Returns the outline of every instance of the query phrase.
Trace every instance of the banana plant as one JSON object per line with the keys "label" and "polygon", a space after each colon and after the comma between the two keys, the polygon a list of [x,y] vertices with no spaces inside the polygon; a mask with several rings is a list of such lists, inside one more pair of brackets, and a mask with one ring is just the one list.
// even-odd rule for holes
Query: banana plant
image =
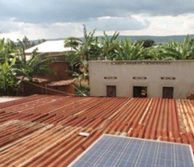
{"label": "banana plant", "polygon": [[84,34],[83,38],[77,38],[71,37],[66,39],[64,43],[64,46],[67,47],[71,47],[72,49],[72,51],[66,54],[67,58],[67,59],[70,64],[70,69],[73,76],[74,77],[79,81],[79,85],[81,85],[82,81],[88,80],[88,60],[96,60],[100,54],[100,49],[98,37],[94,37],[95,31],[94,29],[93,31],[88,33],[85,26],[84,26],[83,30],[83,34]]}
{"label": "banana plant", "polygon": [[27,78],[31,81],[32,81],[32,77],[35,75],[37,75],[45,72],[49,72],[49,68],[48,66],[50,62],[50,60],[48,58],[42,59],[40,55],[41,54],[38,54],[36,50],[33,51],[31,55],[30,59],[27,59],[27,57],[25,51],[25,43],[22,42],[24,41],[18,41],[17,51],[15,55],[16,59],[17,60],[15,65],[17,70],[17,74],[18,76],[22,76],[24,78],[22,79]]}
{"label": "banana plant", "polygon": [[0,39],[0,94],[6,94],[6,95],[13,92],[14,94],[19,89],[21,81],[20,83],[17,78],[18,76],[22,76],[23,78],[27,77],[30,81],[31,80],[33,76],[42,72],[47,72],[48,67],[48,63],[49,61],[47,59],[43,60],[40,57],[36,52],[35,50],[32,55],[32,56],[28,61],[25,54],[25,47],[22,42],[18,41],[20,42],[15,43],[9,40]]}
{"label": "banana plant", "polygon": [[145,50],[143,46],[143,43],[135,43],[129,40],[125,40],[120,42],[120,46],[118,52],[116,56],[116,60],[139,60],[144,59]]}
{"label": "banana plant", "polygon": [[6,94],[6,96],[9,92],[13,92],[15,88],[17,88],[16,71],[15,67],[16,59],[14,56],[15,50],[15,46],[13,42],[9,40],[1,39],[0,40],[0,94]]}
{"label": "banana plant", "polygon": [[183,42],[179,42],[173,41],[163,45],[162,48],[162,53],[164,58],[166,57],[170,57],[177,60],[186,59],[193,59],[194,57],[194,43],[190,38],[188,35]]}
{"label": "banana plant", "polygon": [[103,58],[109,59],[111,60],[116,59],[117,56],[119,51],[120,45],[118,37],[119,37],[119,33],[117,32],[114,33],[111,37],[106,34],[106,32],[104,32],[104,36],[101,38],[101,42],[100,44],[101,48],[101,52],[100,56]]}
{"label": "banana plant", "polygon": [[1,95],[5,94],[3,95],[7,95],[10,93],[8,92],[13,92],[18,86],[17,80],[16,77],[16,68],[14,67],[16,62],[16,58],[12,58],[10,59],[5,59],[4,62],[0,63],[0,93]]}

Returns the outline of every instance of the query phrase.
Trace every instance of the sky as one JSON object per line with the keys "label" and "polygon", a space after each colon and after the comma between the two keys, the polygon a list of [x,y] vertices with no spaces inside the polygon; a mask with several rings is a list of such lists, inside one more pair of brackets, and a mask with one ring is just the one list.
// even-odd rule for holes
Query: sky
{"label": "sky", "polygon": [[194,34],[194,0],[41,0],[0,0],[0,38],[9,38],[13,40],[22,39],[25,35],[30,39],[45,39],[62,38],[72,36],[81,37],[83,34],[83,24],[86,25],[88,31],[96,30],[96,35],[101,35],[103,31],[106,31],[109,35],[116,31],[123,35],[163,35],[161,36],[170,35],[175,35]]}

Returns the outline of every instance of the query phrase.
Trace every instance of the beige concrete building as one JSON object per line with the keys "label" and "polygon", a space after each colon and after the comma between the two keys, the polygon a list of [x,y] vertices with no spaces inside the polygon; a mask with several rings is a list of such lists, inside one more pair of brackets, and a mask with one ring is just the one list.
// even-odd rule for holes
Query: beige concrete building
{"label": "beige concrete building", "polygon": [[109,96],[132,97],[152,97],[175,98],[185,98],[191,94],[194,90],[194,61],[146,61],[110,61],[105,60],[101,61],[90,61],[89,64],[90,88],[90,96]]}

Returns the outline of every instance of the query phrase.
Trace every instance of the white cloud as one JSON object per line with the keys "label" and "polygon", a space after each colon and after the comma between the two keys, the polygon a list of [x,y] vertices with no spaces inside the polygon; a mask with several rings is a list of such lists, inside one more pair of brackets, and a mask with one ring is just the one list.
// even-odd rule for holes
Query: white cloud
{"label": "white cloud", "polygon": [[4,25],[0,27],[0,38],[9,38],[15,41],[18,39],[22,39],[25,35],[26,36],[30,39],[34,40],[35,39],[46,39],[59,38],[71,36],[78,36],[82,35],[82,25],[75,23],[60,23],[42,24],[28,23],[12,20],[8,20],[10,21],[0,21],[0,25],[2,24]]}
{"label": "white cloud", "polygon": [[33,23],[28,23],[19,21],[13,18],[7,21],[0,21],[0,38],[5,37],[14,40],[18,38],[22,39],[24,35],[31,39],[35,39],[46,38],[44,39],[53,38],[60,38],[72,36],[77,36],[79,37],[83,35],[82,30],[82,24],[87,24],[89,30],[97,28],[99,31],[95,34],[98,35],[102,34],[102,30],[109,31],[106,33],[110,34],[115,31],[119,31],[123,35],[175,35],[190,34],[194,34],[194,14],[187,14],[175,16],[153,16],[145,14],[138,14],[134,15],[131,15],[131,17],[102,17],[95,20],[91,20],[86,22],[70,23],[72,22],[58,22],[49,24]]}
{"label": "white cloud", "polygon": [[86,22],[87,27],[90,29],[96,29],[100,31],[105,31],[103,30],[110,31],[115,31],[132,30],[137,30],[142,29],[148,27],[149,23],[146,19],[142,19],[142,20],[136,18],[132,16],[122,17],[114,17],[106,16],[104,17],[100,17],[95,20],[93,20]]}
{"label": "white cloud", "polygon": [[187,14],[191,12],[194,13],[194,1],[192,0],[140,0],[142,1],[132,0],[129,1],[125,0],[92,0],[94,1],[88,0],[41,0],[43,1],[37,0],[0,0],[0,8],[1,6],[0,15],[0,19],[6,20],[12,17],[14,17],[21,21],[37,23],[45,22],[43,23],[64,22],[73,22],[88,21],[88,20],[106,16],[117,17],[125,17],[130,14],[137,14],[146,13],[154,16],[159,15],[157,16],[166,15],[176,15]]}
{"label": "white cloud", "polygon": [[95,1],[87,0],[48,0],[44,1],[36,0],[0,0],[0,37],[8,37],[12,39],[22,38],[23,36],[27,36],[32,39],[45,38],[58,38],[70,36],[82,36],[82,24],[86,24],[89,30],[96,29],[98,30],[97,34],[102,34],[102,31],[108,31],[108,33],[112,33],[114,31],[118,31],[122,34],[127,35],[163,35],[194,34],[194,0],[143,0],[139,1],[135,0],[93,0]]}
{"label": "white cloud", "polygon": [[145,35],[175,35],[190,34],[194,34],[194,14],[184,14],[186,15],[170,16],[146,16],[140,15],[134,16],[134,17],[142,19],[143,18],[147,19],[150,23],[149,27],[145,28],[146,29],[127,31],[123,32],[123,34]]}

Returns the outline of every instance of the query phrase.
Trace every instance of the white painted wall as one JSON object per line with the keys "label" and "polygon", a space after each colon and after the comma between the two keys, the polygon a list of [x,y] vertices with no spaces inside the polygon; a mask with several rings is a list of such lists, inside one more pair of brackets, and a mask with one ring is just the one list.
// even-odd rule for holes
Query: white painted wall
{"label": "white painted wall", "polygon": [[[184,98],[190,95],[194,90],[194,61],[109,61],[103,60],[105,61],[90,61],[89,64],[90,88],[90,96],[106,96],[106,85],[116,85],[117,89],[117,96],[121,96],[133,97],[133,86],[147,86],[148,90],[148,97],[162,97],[162,87],[167,86],[174,87],[174,98]],[[161,80],[161,77],[176,77],[176,80]],[[147,77],[147,80],[136,80],[132,77]],[[104,77],[111,77],[117,77],[117,79],[104,79]]]}

